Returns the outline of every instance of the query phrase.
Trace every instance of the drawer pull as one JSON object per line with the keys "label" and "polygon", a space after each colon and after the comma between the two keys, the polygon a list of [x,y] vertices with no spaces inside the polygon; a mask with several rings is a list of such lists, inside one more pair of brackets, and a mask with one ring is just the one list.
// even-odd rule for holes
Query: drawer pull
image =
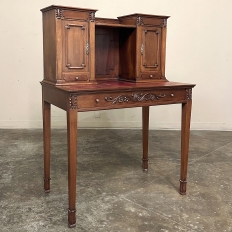
{"label": "drawer pull", "polygon": [[152,75],[148,76],[151,78],[154,76]]}
{"label": "drawer pull", "polygon": [[74,78],[77,80],[80,78],[77,76]]}
{"label": "drawer pull", "polygon": [[69,63],[65,65],[67,66],[66,67],[69,69],[82,69],[86,67],[86,64],[81,64],[81,66],[76,66],[78,67],[74,66],[76,67],[71,66],[71,64]]}
{"label": "drawer pull", "polygon": [[99,99],[95,99],[95,100],[98,104],[100,101]]}
{"label": "drawer pull", "polygon": [[172,92],[171,97],[174,97],[174,94]]}

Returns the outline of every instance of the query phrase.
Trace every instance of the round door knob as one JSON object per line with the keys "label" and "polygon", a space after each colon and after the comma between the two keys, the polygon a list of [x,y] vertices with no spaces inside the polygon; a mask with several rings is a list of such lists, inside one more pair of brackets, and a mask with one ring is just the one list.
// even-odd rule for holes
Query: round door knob
{"label": "round door knob", "polygon": [[101,101],[98,99],[94,100],[98,103]]}

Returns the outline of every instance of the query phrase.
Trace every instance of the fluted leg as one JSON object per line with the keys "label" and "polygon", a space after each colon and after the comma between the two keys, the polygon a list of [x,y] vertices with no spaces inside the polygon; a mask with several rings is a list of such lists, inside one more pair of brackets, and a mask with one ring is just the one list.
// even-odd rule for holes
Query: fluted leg
{"label": "fluted leg", "polygon": [[142,109],[142,122],[143,138],[143,151],[142,168],[144,172],[148,171],[148,143],[149,127],[149,106],[143,106]]}
{"label": "fluted leg", "polygon": [[71,109],[67,111],[67,126],[68,146],[68,188],[69,200],[68,219],[69,227],[75,227],[76,225],[76,172],[77,142],[77,110],[76,110]]}
{"label": "fluted leg", "polygon": [[43,101],[43,136],[44,154],[44,191],[47,193],[51,192],[50,191],[50,157],[51,131],[51,107],[49,102]]}
{"label": "fluted leg", "polygon": [[190,129],[191,109],[192,101],[188,99],[187,103],[183,103],[182,106],[182,117],[181,136],[181,161],[180,180],[180,194],[184,195],[186,194],[187,176],[188,157],[189,147]]}

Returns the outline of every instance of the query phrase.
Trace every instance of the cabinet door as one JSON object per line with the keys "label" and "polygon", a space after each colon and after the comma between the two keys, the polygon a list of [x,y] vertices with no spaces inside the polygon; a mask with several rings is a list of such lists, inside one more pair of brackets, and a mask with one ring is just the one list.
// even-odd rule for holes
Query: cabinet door
{"label": "cabinet door", "polygon": [[141,78],[154,78],[156,79],[161,77],[161,28],[153,27],[143,27],[142,31],[141,46],[141,72],[145,74],[141,74]]}
{"label": "cabinet door", "polygon": [[89,54],[88,27],[88,23],[86,22],[76,21],[72,21],[64,20],[63,23],[63,31],[64,29],[63,38],[64,36],[63,45],[63,71],[68,72],[66,71],[77,72],[87,72],[89,69],[88,65],[89,61]]}

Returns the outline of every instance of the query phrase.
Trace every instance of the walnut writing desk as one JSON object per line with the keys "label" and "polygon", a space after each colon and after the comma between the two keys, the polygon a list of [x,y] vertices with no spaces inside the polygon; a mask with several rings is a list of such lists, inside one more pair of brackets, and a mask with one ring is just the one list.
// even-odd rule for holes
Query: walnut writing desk
{"label": "walnut writing desk", "polygon": [[44,155],[44,192],[50,192],[50,150],[51,116],[50,106],[53,104],[67,112],[68,156],[68,184],[69,202],[68,219],[69,227],[75,227],[76,221],[76,184],[77,140],[77,117],[79,112],[137,107],[142,107],[143,156],[142,161],[142,167],[144,171],[148,171],[148,140],[149,118],[149,106],[173,104],[182,104],[181,147],[180,194],[186,194],[186,184],[188,156],[192,94],[193,84],[170,82],[165,78],[165,57],[167,16],[160,16],[141,14],[135,14],[123,16],[116,19],[95,18],[96,10],[52,5],[42,9],[43,15],[44,67],[44,78],[42,82],[43,120]]}

